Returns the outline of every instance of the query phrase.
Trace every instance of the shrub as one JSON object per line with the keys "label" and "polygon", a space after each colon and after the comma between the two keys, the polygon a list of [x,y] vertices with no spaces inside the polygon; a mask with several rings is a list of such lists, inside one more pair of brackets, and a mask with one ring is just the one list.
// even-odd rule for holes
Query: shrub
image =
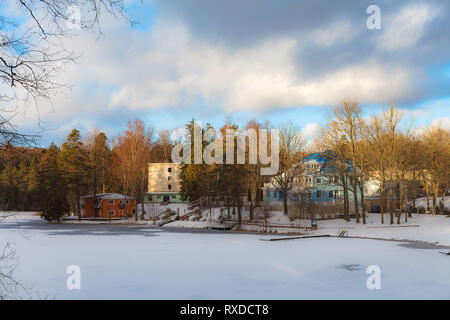
{"label": "shrub", "polygon": [[446,214],[446,209],[444,205],[444,203],[441,199],[438,204],[436,206],[436,213],[439,214]]}

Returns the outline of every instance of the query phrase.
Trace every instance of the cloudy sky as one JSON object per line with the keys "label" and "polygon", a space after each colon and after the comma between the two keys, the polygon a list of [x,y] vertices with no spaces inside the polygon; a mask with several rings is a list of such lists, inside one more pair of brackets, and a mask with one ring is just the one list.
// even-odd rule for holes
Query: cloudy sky
{"label": "cloudy sky", "polygon": [[[74,86],[53,99],[53,108],[43,103],[38,109],[45,129],[41,134],[44,147],[51,141],[60,143],[73,127],[85,132],[96,126],[111,136],[124,129],[128,120],[139,118],[158,129],[180,127],[192,118],[220,126],[227,118],[243,125],[248,119],[269,120],[274,125],[289,120],[304,130],[305,137],[312,137],[319,126],[327,121],[330,111],[344,99],[358,100],[367,114],[375,113],[393,102],[420,127],[438,121],[450,128],[450,1],[370,1],[230,0],[224,1],[196,0],[127,1],[127,14],[139,24],[132,27],[112,17],[104,18],[102,27],[104,38],[86,31],[67,41],[66,46],[82,54],[77,64],[68,67],[60,77]],[[36,111],[30,108],[18,117],[19,125],[28,132],[39,132]],[[373,3],[381,8],[381,29],[368,30],[366,23],[369,16],[366,10]]]}

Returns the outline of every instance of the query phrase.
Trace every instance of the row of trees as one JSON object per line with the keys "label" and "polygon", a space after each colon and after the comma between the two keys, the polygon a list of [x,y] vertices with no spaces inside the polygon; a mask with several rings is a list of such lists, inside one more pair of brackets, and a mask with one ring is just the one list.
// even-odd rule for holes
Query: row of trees
{"label": "row of trees", "polygon": [[44,218],[51,220],[58,220],[64,214],[70,212],[75,213],[80,217],[81,211],[79,199],[81,195],[109,192],[119,192],[127,194],[142,202],[143,194],[146,190],[148,162],[169,162],[171,146],[168,141],[168,131],[161,131],[157,137],[153,129],[146,129],[143,122],[139,120],[129,122],[126,131],[109,140],[106,134],[95,129],[82,139],[79,130],[73,129],[60,147],[52,143],[47,149],[9,147],[0,153],[0,204],[3,210],[30,210],[41,211]]}
{"label": "row of trees", "polygon": [[[364,117],[360,105],[352,101],[344,101],[341,105],[335,108],[327,124],[321,129],[320,134],[308,151],[322,151],[329,161],[329,167],[333,169],[327,172],[334,184],[338,184],[343,190],[344,218],[349,221],[352,212],[357,223],[366,223],[368,208],[365,196],[368,182],[379,189],[371,203],[380,207],[380,222],[385,223],[385,214],[389,212],[389,224],[400,223],[403,215],[405,222],[416,209],[416,198],[424,192],[427,200],[427,211],[434,213],[445,211],[438,199],[446,195],[450,182],[450,132],[438,125],[414,128],[412,124],[404,120],[400,111],[393,105],[386,108],[379,114]],[[246,158],[245,164],[208,164],[204,163],[183,165],[181,176],[182,195],[192,200],[202,198],[219,201],[229,210],[237,208],[239,223],[241,219],[242,196],[247,196],[250,203],[250,219],[254,218],[253,209],[259,206],[262,199],[261,188],[265,182],[271,182],[272,186],[282,194],[284,213],[288,213],[289,194],[295,191],[300,194],[300,202],[307,193],[303,178],[305,169],[300,160],[307,155],[300,131],[289,123],[279,127],[279,172],[273,176],[261,176],[259,172],[262,163],[248,164],[248,150],[245,150]],[[269,124],[262,125],[250,120],[244,128],[269,128]],[[213,141],[214,137],[203,139],[202,147],[204,152]],[[219,129],[223,137],[227,128],[239,129],[237,125],[228,124]],[[192,120],[186,127],[192,140],[195,124]],[[212,127],[208,126],[201,129],[204,136]],[[223,159],[227,158],[225,141],[223,145]],[[237,148],[232,156],[236,160]]]}
{"label": "row of trees", "polygon": [[[400,113],[393,105],[378,115],[363,118],[361,108],[357,103],[346,101],[335,109],[329,121],[311,148],[315,151],[327,151],[335,180],[344,190],[344,216],[348,221],[352,210],[357,223],[366,221],[365,185],[368,180],[378,182],[380,191],[381,220],[384,224],[384,214],[389,213],[389,222],[394,224],[394,217],[400,224],[400,217],[409,210],[406,202],[412,199],[414,208],[418,190],[422,186],[429,204],[427,210],[436,213],[439,209],[438,196],[444,196],[449,185],[450,150],[448,130],[435,126],[413,130],[412,125],[404,123]],[[56,219],[69,210],[80,217],[81,210],[79,201],[80,195],[108,192],[120,192],[131,196],[141,203],[144,215],[143,196],[147,188],[148,162],[170,162],[174,142],[170,138],[170,132],[164,129],[157,134],[152,128],[147,129],[141,120],[130,121],[125,131],[110,139],[103,133],[95,130],[82,139],[78,130],[74,129],[60,147],[52,144],[48,149],[9,149],[0,153],[0,205],[7,210],[41,210],[47,219]],[[254,209],[260,206],[263,197],[261,188],[265,182],[271,182],[275,189],[282,193],[284,212],[288,213],[288,197],[294,188],[301,191],[303,168],[300,160],[307,155],[299,129],[289,123],[279,127],[279,170],[274,176],[262,176],[260,170],[265,164],[260,162],[249,164],[249,149],[238,150],[237,136],[233,136],[233,155],[227,155],[227,138],[221,143],[223,164],[209,163],[194,164],[194,151],[190,154],[193,164],[183,164],[181,172],[181,194],[189,200],[206,199],[210,203],[219,201],[228,212],[237,210],[240,222],[244,195],[249,200],[250,220],[254,218]],[[211,146],[219,131],[225,138],[227,129],[240,129],[236,124],[228,123],[217,131],[210,125],[202,128],[193,120],[185,126],[194,146],[194,130],[202,132],[201,152],[211,152]],[[254,129],[259,136],[259,129],[274,130],[268,122],[261,123],[251,120],[241,129]],[[238,153],[245,153],[244,163],[237,164]],[[266,154],[272,154],[269,134]],[[234,164],[226,164],[227,157],[232,157]],[[257,160],[264,150],[257,148]],[[218,158],[213,149],[211,156]]]}
{"label": "row of trees", "polygon": [[[256,151],[256,163],[249,161],[251,156],[249,147],[250,139],[241,132],[241,137],[237,134],[230,140],[222,138],[219,144],[222,149],[221,164],[217,155],[210,149],[214,144],[219,132],[221,137],[226,137],[228,128],[237,132],[240,128],[235,124],[228,123],[216,131],[210,124],[205,128],[198,128],[202,133],[202,153],[210,153],[215,162],[211,163],[194,164],[194,150],[190,151],[191,164],[183,164],[180,175],[182,196],[193,201],[204,198],[211,206],[211,202],[218,203],[226,209],[228,214],[236,210],[239,225],[242,218],[243,197],[246,197],[249,203],[249,219],[254,219],[254,209],[258,207],[263,199],[262,188],[265,182],[271,182],[277,190],[281,191],[283,195],[284,211],[288,213],[288,195],[294,184],[294,179],[301,174],[300,161],[303,155],[303,145],[300,131],[291,124],[286,124],[279,128],[279,157],[278,172],[272,176],[261,175],[261,168],[268,165],[260,162],[261,153],[266,152],[268,156],[272,156],[271,144],[271,134],[267,138],[267,150],[261,149],[259,129],[272,130],[268,122],[262,123],[251,120],[241,130],[253,129],[256,136],[256,143],[258,147]],[[191,146],[195,146],[194,133],[196,124],[193,119],[186,127]],[[243,154],[245,159],[242,163],[238,162],[239,154]],[[238,141],[243,136],[245,140],[244,146],[240,145]],[[233,159],[232,164],[227,161],[228,157]],[[231,141],[233,148],[226,148]]]}
{"label": "row of trees", "polygon": [[[362,218],[362,223],[366,223],[366,215],[367,209],[364,196],[364,186],[367,181],[373,181],[378,183],[381,209],[381,222],[384,223],[384,214],[389,212],[389,222],[393,225],[395,218],[398,225],[404,211],[405,222],[416,207],[415,200],[421,185],[425,190],[427,201],[427,210],[435,213],[439,208],[437,201],[439,196],[444,196],[450,184],[450,132],[438,125],[413,129],[412,123],[405,123],[402,119],[402,114],[392,105],[384,110],[381,114],[363,118],[361,108],[357,102],[344,101],[342,105],[334,109],[332,118],[326,126],[321,130],[321,134],[316,143],[317,149],[334,151],[332,162],[339,173],[340,183],[344,190],[346,207],[345,217],[349,220],[349,211],[348,190],[352,191],[355,219],[358,224]],[[412,199],[412,205],[409,209],[407,201]],[[350,159],[354,166],[349,166],[347,159]],[[432,207],[428,202],[430,195],[432,199]]]}

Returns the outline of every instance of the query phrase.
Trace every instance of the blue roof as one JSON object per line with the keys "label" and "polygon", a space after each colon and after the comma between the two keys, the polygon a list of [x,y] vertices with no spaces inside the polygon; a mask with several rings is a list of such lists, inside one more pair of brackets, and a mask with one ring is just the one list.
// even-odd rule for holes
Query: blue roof
{"label": "blue roof", "polygon": [[[329,166],[329,162],[338,157],[337,153],[333,151],[329,150],[319,153],[313,153],[308,156],[303,158],[301,162],[313,162],[311,161],[323,163],[321,167],[319,172],[323,173],[335,171],[335,166],[330,164]],[[354,167],[350,160],[346,159],[345,161],[348,166],[348,170],[350,170]]]}

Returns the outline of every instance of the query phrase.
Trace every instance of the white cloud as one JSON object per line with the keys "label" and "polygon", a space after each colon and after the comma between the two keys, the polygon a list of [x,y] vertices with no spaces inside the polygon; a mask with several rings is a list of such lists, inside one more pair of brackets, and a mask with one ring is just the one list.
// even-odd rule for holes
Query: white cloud
{"label": "white cloud", "polygon": [[433,126],[438,126],[444,129],[449,130],[450,130],[450,117],[443,117],[445,118],[436,119],[430,124]]}
{"label": "white cloud", "polygon": [[315,138],[320,131],[321,127],[320,124],[316,123],[309,123],[303,128],[302,133],[302,137],[305,141],[309,141]]}
{"label": "white cloud", "polygon": [[351,97],[362,102],[369,101],[373,103],[398,100],[410,94],[409,81],[413,75],[413,71],[401,66],[392,67],[373,61],[332,70],[324,76],[313,80],[301,74],[292,52],[299,40],[292,37],[270,39],[254,47],[230,50],[219,43],[202,42],[194,40],[182,25],[167,25],[161,24],[147,34],[142,34],[140,38],[132,37],[127,41],[128,47],[123,52],[121,39],[116,39],[113,49],[102,45],[93,53],[89,54],[89,61],[96,61],[87,67],[96,78],[101,79],[115,88],[108,97],[108,107],[113,108],[127,108],[135,110],[165,106],[174,107],[188,107],[201,99],[206,103],[221,106],[228,112],[247,110],[264,110],[305,105],[315,106],[334,105],[344,98]]}
{"label": "white cloud", "polygon": [[[312,44],[312,38],[302,39],[292,36],[270,38],[251,47],[231,48],[221,43],[195,39],[183,24],[158,20],[149,31],[133,31],[124,26],[111,27],[113,23],[106,21],[104,31],[107,36],[95,42],[95,35],[85,34],[67,42],[67,47],[84,51],[78,65],[72,65],[62,77],[65,81],[76,85],[73,91],[66,92],[68,97],[55,98],[55,113],[51,113],[51,108],[41,106],[41,117],[45,120],[56,122],[69,121],[76,117],[97,117],[103,113],[113,114],[118,110],[128,110],[131,118],[134,111],[139,111],[169,107],[171,112],[188,108],[200,101],[212,106],[222,108],[225,114],[237,111],[254,111],[301,106],[318,106],[335,105],[345,98],[357,99],[360,103],[383,103],[408,98],[415,93],[410,80],[417,78],[416,69],[402,65],[391,65],[369,58],[361,63],[332,68],[325,75],[313,78],[300,72],[301,66],[309,62],[296,60],[295,50]],[[347,39],[352,37],[339,34],[350,30],[350,25],[340,21],[330,27],[318,30],[316,42],[329,47],[343,37]]]}
{"label": "white cloud", "polygon": [[435,18],[438,14],[438,10],[430,5],[423,4],[421,5],[408,5],[402,8],[397,14],[386,17],[387,23],[382,22],[384,30],[381,38],[380,47],[381,49],[390,51],[412,46],[414,44],[421,38],[424,33],[426,23]]}
{"label": "white cloud", "polygon": [[349,21],[344,20],[335,22],[331,25],[325,28],[321,28],[313,31],[310,37],[312,42],[320,46],[325,47],[329,47],[333,45],[337,42],[342,43],[347,42],[353,38],[356,34],[357,29],[352,27]]}

